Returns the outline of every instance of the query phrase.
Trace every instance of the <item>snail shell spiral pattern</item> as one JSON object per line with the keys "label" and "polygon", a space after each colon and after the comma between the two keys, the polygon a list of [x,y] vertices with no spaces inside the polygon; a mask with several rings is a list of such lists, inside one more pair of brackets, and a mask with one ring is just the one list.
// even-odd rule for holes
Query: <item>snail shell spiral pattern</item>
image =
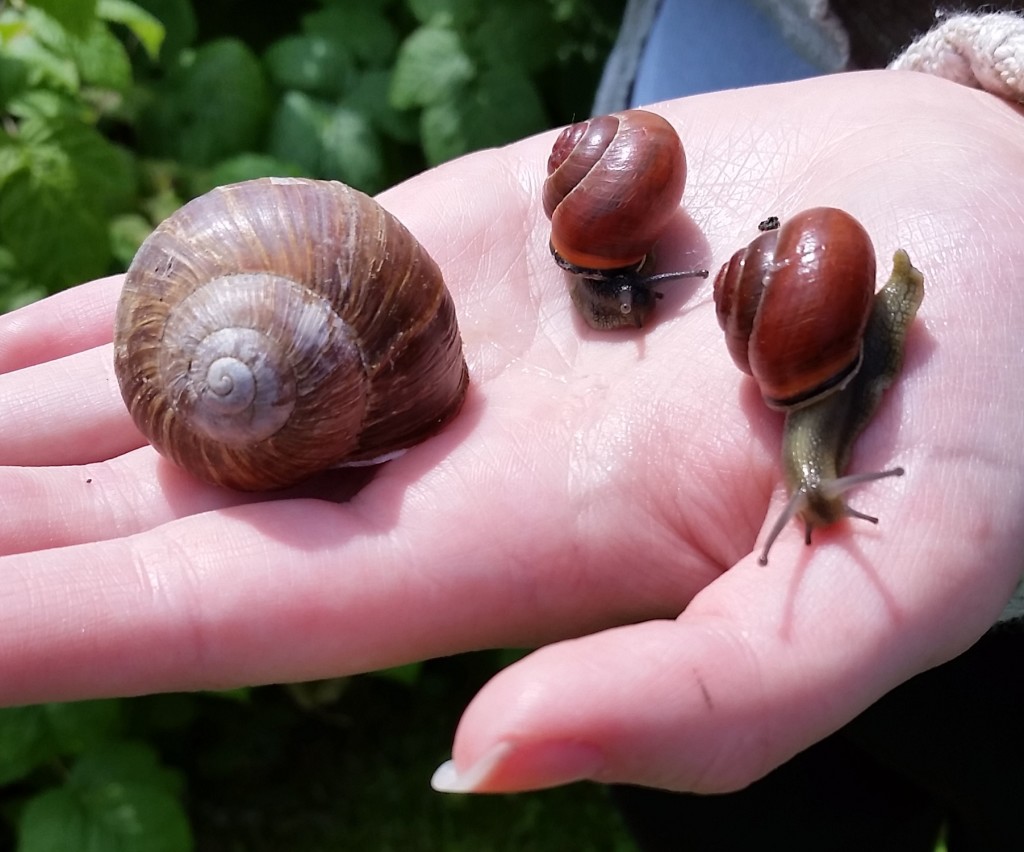
{"label": "snail shell spiral pattern", "polygon": [[242,490],[281,488],[326,468],[381,459],[431,436],[458,412],[469,382],[454,307],[437,266],[404,226],[369,197],[338,182],[269,178],[223,186],[190,202],[161,224],[143,244],[128,270],[115,321],[115,368],[123,397],[137,426],[159,452],[206,481]]}

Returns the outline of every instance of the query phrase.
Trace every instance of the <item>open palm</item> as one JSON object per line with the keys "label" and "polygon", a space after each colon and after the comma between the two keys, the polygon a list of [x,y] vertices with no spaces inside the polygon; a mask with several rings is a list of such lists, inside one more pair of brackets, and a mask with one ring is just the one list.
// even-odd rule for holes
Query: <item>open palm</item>
{"label": "open palm", "polygon": [[1019,329],[1024,327],[1022,222],[1024,133],[1018,111],[989,95],[912,73],[876,72],[710,95],[660,105],[684,140],[691,170],[681,213],[659,250],[659,269],[716,267],[753,236],[760,219],[823,204],[845,208],[863,222],[878,248],[880,270],[901,245],[926,276],[927,296],[909,340],[905,370],[853,453],[855,471],[903,465],[908,475],[862,487],[850,502],[882,519],[878,528],[853,520],[819,532],[809,549],[796,523],[782,534],[766,568],[753,555],[783,500],[778,461],[781,422],[728,359],[706,280],[671,283],[648,329],[605,334],[585,329],[570,306],[564,275],[550,260],[539,193],[553,132],[435,168],[380,197],[439,261],[457,305],[472,382],[463,412],[442,434],[373,472],[334,471],[286,495],[254,497],[205,486],[158,457],[135,430],[117,393],[109,341],[118,280],[94,282],[0,319],[0,490],[6,515],[0,531],[0,702],[9,703],[326,677],[485,646],[551,643],[500,674],[469,707],[441,785],[515,790],[587,777],[707,791],[742,786],[839,726],[906,677],[960,653],[998,617],[1021,573],[1024,503],[1019,427],[1024,406]]}

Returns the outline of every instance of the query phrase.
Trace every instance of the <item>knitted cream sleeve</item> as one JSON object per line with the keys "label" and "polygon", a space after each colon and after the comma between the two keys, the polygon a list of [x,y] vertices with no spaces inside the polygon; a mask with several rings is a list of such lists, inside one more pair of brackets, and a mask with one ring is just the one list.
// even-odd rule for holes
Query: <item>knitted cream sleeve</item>
{"label": "knitted cream sleeve", "polygon": [[915,41],[888,66],[894,70],[914,70],[939,76],[967,86],[984,90],[1011,100],[1024,102],[1024,18],[1012,13],[1002,12],[983,14],[958,14],[947,17]]}
{"label": "knitted cream sleeve", "polygon": [[[991,13],[987,14],[958,14],[946,18],[915,41],[888,66],[894,70],[912,70],[936,75],[970,87],[981,89],[1010,100],[1024,103],[1024,18],[1011,13]],[[1024,574],[999,620],[1003,623],[1024,618]]]}

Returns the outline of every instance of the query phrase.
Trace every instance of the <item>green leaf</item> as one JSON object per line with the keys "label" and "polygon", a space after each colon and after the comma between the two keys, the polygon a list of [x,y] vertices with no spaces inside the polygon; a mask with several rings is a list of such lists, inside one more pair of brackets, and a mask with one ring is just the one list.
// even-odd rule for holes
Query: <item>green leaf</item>
{"label": "green leaf", "polygon": [[327,38],[346,49],[347,53],[370,67],[386,67],[390,64],[398,43],[399,38],[394,26],[380,9],[366,3],[347,3],[331,6],[303,16],[302,31],[309,35],[317,35]]}
{"label": "green leaf", "polygon": [[123,270],[128,266],[144,240],[152,230],[152,225],[147,218],[137,213],[127,213],[113,217],[108,224],[108,237],[113,259],[118,267]]}
{"label": "green leaf", "polygon": [[136,179],[131,156],[105,139],[94,128],[74,121],[62,99],[48,92],[32,92],[11,104],[11,113],[19,119],[16,156],[6,152],[4,159],[19,158],[17,167],[7,174],[0,197],[0,233],[8,250],[14,255],[19,272],[50,291],[106,273],[110,259],[106,219],[134,195]]}
{"label": "green leaf", "polygon": [[503,1],[486,4],[480,24],[471,31],[470,37],[473,53],[482,57],[487,64],[497,66],[515,63],[527,71],[534,72],[552,63],[557,54],[561,32],[553,24],[550,11],[546,4]]}
{"label": "green leaf", "polygon": [[20,267],[31,274],[32,278],[51,292],[102,275],[106,270],[110,257],[104,218],[88,208],[85,198],[54,182],[41,183],[29,172],[20,172],[5,184],[3,196],[0,200],[0,231],[4,236],[5,243],[15,256]]}
{"label": "green leaf", "polygon": [[80,84],[78,69],[70,54],[69,37],[56,21],[40,11],[31,8],[26,10],[22,25],[4,33],[2,43],[5,62],[19,62],[25,75],[25,86],[30,89],[46,88],[59,90],[69,94],[77,94]]}
{"label": "green leaf", "polygon": [[116,699],[45,704],[41,707],[58,750],[61,755],[79,754],[110,739],[121,730],[121,701]]}
{"label": "green leaf", "polygon": [[420,679],[423,669],[423,662],[412,663],[376,671],[369,673],[373,676],[400,683],[409,686],[415,685]]}
{"label": "green leaf", "polygon": [[[0,54],[0,112],[10,100],[28,88],[29,66],[23,59],[17,58],[4,54]],[[0,46],[4,42],[0,37]]]}
{"label": "green leaf", "polygon": [[245,44],[235,39],[221,39],[183,53],[165,83],[157,89],[153,102],[140,119],[140,130],[144,149],[148,153],[180,160],[189,165],[204,167],[243,151],[258,149],[268,110],[266,84],[259,61]]}
{"label": "green leaf", "polygon": [[366,115],[350,108],[342,106],[333,110],[323,130],[323,151],[319,176],[342,181],[369,194],[386,188],[385,165],[381,155],[379,139]]}
{"label": "green leaf", "polygon": [[46,792],[30,800],[22,812],[19,824],[19,852],[187,852],[194,847],[187,818],[176,795],[177,783],[172,774],[160,766],[154,752],[145,745],[120,743],[84,756],[74,766],[64,787]]}
{"label": "green leaf", "polygon": [[124,25],[139,42],[151,59],[155,61],[158,57],[165,35],[165,28],[157,18],[138,5],[127,0],[98,0],[97,14],[104,20]]}
{"label": "green leaf", "polygon": [[156,18],[164,29],[164,37],[161,45],[160,62],[164,67],[172,67],[183,50],[194,43],[197,33],[197,23],[194,9],[190,0],[139,0],[138,5]]}
{"label": "green leaf", "polygon": [[542,103],[534,85],[520,69],[512,65],[488,68],[473,85],[454,98],[425,109],[421,117],[421,131],[428,162],[434,165],[471,151],[505,143],[537,132],[545,126],[546,121]]}
{"label": "green leaf", "polygon": [[253,691],[253,687],[237,687],[227,689],[206,691],[202,695],[217,699],[243,705],[249,704],[252,699]]}
{"label": "green leaf", "polygon": [[172,794],[180,793],[182,783],[178,773],[162,765],[156,751],[148,745],[140,742],[116,741],[94,749],[82,755],[68,774],[68,783],[81,790],[100,789],[113,784],[132,784],[145,785]]}
{"label": "green leaf", "polygon": [[338,96],[345,91],[352,72],[353,64],[349,53],[343,44],[320,35],[292,35],[279,40],[272,45],[265,54],[264,61],[273,82],[283,89],[296,89],[317,95]]}
{"label": "green leaf", "polygon": [[447,26],[455,26],[464,27],[473,20],[480,4],[475,0],[408,0],[409,9],[420,23]]}
{"label": "green leaf", "polygon": [[[49,733],[44,714],[39,707],[15,707],[0,710],[0,784],[8,784],[26,776],[36,767],[51,759],[56,753],[55,745]],[[4,268],[12,266],[10,254],[4,250]]]}
{"label": "green leaf", "polygon": [[267,154],[245,153],[228,159],[219,163],[211,170],[204,172],[189,184],[190,194],[197,196],[209,191],[218,186],[262,177],[277,176],[303,176],[307,174],[295,164],[286,162]]}
{"label": "green leaf", "polygon": [[279,160],[296,164],[305,173],[316,177],[341,180],[366,192],[372,193],[386,187],[386,167],[382,156],[380,139],[367,115],[346,105],[334,106],[293,90],[284,97],[272,121],[268,144],[271,155]]}
{"label": "green leaf", "polygon": [[418,144],[419,140],[418,118],[414,112],[407,110],[398,110],[390,103],[389,96],[392,76],[390,70],[370,70],[358,75],[342,103],[368,116],[377,130],[381,133],[405,144]]}
{"label": "green leaf", "polygon": [[4,181],[14,173],[27,166],[27,160],[21,145],[18,144],[7,134],[0,136],[0,188],[2,188]]}
{"label": "green leaf", "polygon": [[24,19],[26,26],[6,40],[6,59],[21,61],[27,70],[29,86],[33,88],[50,88],[77,97],[82,85],[98,86],[121,91],[127,90],[132,82],[131,65],[124,47],[100,19],[93,19],[79,32],[73,32],[62,27],[58,20],[39,10],[30,8],[26,10]]}
{"label": "green leaf", "polygon": [[83,35],[94,22],[97,0],[28,0],[29,4],[44,11],[60,23],[62,27],[72,34]]}
{"label": "green leaf", "polygon": [[[5,784],[23,777],[36,767],[56,757],[79,753],[109,739],[120,727],[120,703],[114,700],[48,704],[0,709],[0,783]],[[1,266],[8,267],[12,258],[5,252]]]}
{"label": "green leaf", "polygon": [[78,67],[82,83],[122,91],[127,90],[132,83],[132,71],[129,57],[122,43],[99,21],[95,21],[84,36],[70,40],[68,51]]}
{"label": "green leaf", "polygon": [[473,78],[475,73],[474,64],[463,48],[460,36],[454,30],[424,25],[412,33],[401,45],[393,73],[390,100],[395,107],[401,109],[417,106],[428,106],[449,100],[459,87]]}
{"label": "green leaf", "polygon": [[21,145],[22,164],[42,182],[68,187],[81,194],[88,205],[105,215],[128,205],[134,196],[136,187],[135,160],[126,150],[110,142],[94,128],[80,121],[73,101],[50,92],[30,92],[10,104],[10,113],[20,120],[18,141]]}
{"label": "green leaf", "polygon": [[329,120],[330,107],[302,92],[290,91],[282,98],[272,118],[266,149],[276,159],[296,164],[306,174],[314,176],[320,174],[324,128]]}

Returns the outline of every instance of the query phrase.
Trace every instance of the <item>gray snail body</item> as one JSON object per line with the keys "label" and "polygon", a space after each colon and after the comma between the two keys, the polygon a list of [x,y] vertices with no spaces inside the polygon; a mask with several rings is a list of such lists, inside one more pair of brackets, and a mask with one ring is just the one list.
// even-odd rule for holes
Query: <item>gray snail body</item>
{"label": "gray snail body", "polygon": [[[859,484],[904,473],[903,468],[844,475],[855,441],[876,412],[884,392],[896,380],[902,368],[906,338],[924,294],[924,279],[901,248],[894,253],[892,273],[884,286],[874,294],[874,251],[865,231],[850,215],[831,208],[816,208],[793,216],[778,234],[779,220],[772,220],[762,234],[723,266],[714,284],[718,316],[738,366],[755,377],[769,406],[786,411],[781,455],[789,502],[769,533],[758,562],[765,565],[773,542],[794,516],[804,523],[806,544],[810,544],[812,530],[850,516],[876,523],[878,519],[850,507],[842,495]],[[786,299],[785,310],[762,312],[762,298]],[[748,345],[756,343],[762,351],[750,352]]]}
{"label": "gray snail body", "polygon": [[325,468],[381,460],[434,434],[459,411],[469,381],[453,304],[436,264],[401,224],[366,195],[337,182],[268,178],[221,187],[190,202],[162,223],[143,244],[128,271],[115,319],[115,369],[124,399],[138,428],[159,452],[204,480],[242,490],[283,488]]}

